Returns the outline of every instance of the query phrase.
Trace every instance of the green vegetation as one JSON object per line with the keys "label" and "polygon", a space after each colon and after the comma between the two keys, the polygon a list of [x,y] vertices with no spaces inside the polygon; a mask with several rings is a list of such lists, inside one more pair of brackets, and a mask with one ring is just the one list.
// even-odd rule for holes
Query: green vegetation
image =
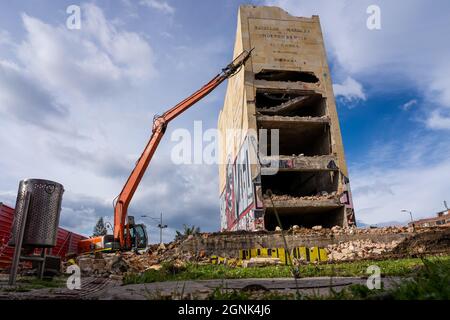
{"label": "green vegetation", "polygon": [[[124,279],[124,284],[150,283],[153,282],[195,280],[220,279],[264,278],[287,278],[292,277],[290,268],[287,266],[273,266],[257,268],[249,268],[231,267],[223,265],[200,265],[191,263],[182,268],[175,269],[169,264],[164,264],[160,270],[149,270],[141,274],[133,274],[127,275]],[[424,262],[418,258],[408,258],[410,259],[371,261],[362,261],[333,264],[310,264],[300,266],[299,273],[301,277],[336,276],[369,276],[366,272],[368,266],[375,264],[381,268],[382,275],[391,276],[405,276],[410,275],[418,269],[424,266]],[[447,256],[439,258],[431,257],[428,261],[432,262],[438,259],[448,264],[450,263],[450,256]]]}
{"label": "green vegetation", "polygon": [[93,237],[102,236],[106,235],[107,233],[107,229],[104,222],[103,217],[100,217],[97,222],[94,228],[93,233]]}
{"label": "green vegetation", "polygon": [[39,279],[35,277],[22,277],[18,279],[16,287],[10,287],[1,289],[2,291],[7,292],[27,292],[35,289],[56,288],[61,288],[66,286],[66,277],[55,277],[51,279]]}
{"label": "green vegetation", "polygon": [[181,231],[176,230],[176,232],[175,241],[182,240],[186,238],[190,235],[195,235],[201,232],[199,227],[194,226],[189,226],[185,224],[183,226],[183,230]]}
{"label": "green vegetation", "polygon": [[382,289],[378,290],[370,290],[367,286],[358,284],[350,286],[340,291],[337,291],[330,287],[328,295],[310,294],[308,295],[302,294],[298,297],[294,294],[289,294],[277,292],[263,292],[255,293],[238,290],[229,291],[222,288],[217,288],[210,294],[209,299],[218,300],[236,300],[265,299],[270,300],[281,299],[285,300],[289,299],[322,300],[365,300],[369,299],[374,300],[386,299],[401,300],[450,300],[450,259],[447,258],[443,259],[423,259],[421,268],[412,275],[411,279],[405,280],[395,286],[389,290]]}
{"label": "green vegetation", "polygon": [[391,293],[394,299],[407,300],[413,299],[418,300],[450,300],[450,263],[449,259],[443,260],[425,260],[423,262],[424,266],[418,271],[416,276],[412,280],[403,282],[396,287]]}

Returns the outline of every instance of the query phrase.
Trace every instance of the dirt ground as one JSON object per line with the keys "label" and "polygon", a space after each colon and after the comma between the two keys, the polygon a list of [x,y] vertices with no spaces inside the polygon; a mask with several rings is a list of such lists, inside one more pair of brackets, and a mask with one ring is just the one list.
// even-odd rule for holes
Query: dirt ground
{"label": "dirt ground", "polygon": [[445,229],[437,230],[431,230],[425,233],[419,233],[411,237],[406,238],[405,240],[400,243],[393,249],[392,253],[400,255],[416,255],[426,253],[428,254],[433,253],[450,253],[450,228]]}

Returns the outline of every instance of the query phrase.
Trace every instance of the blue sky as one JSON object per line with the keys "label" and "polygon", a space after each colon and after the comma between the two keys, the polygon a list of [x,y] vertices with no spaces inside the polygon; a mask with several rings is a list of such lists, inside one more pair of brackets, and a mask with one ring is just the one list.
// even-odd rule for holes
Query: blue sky
{"label": "blue sky", "polygon": [[[237,10],[242,1],[135,0],[73,2],[75,1],[1,1],[0,11],[0,145],[3,155],[0,160],[0,201],[13,205],[19,180],[32,177],[46,178],[61,182],[66,188],[60,225],[89,235],[98,216],[112,216],[112,199],[117,195],[149,136],[153,115],[162,112],[209,80],[231,59],[236,27]],[[327,48],[354,198],[357,219],[369,223],[408,220],[401,209],[410,209],[416,217],[430,216],[443,208],[442,201],[450,199],[450,42],[445,40],[450,30],[450,4],[446,1],[434,1],[432,6],[425,0],[397,1],[317,1],[273,0],[250,2],[280,6],[293,15],[308,16],[319,13]],[[215,127],[224,96],[225,85],[173,122],[130,207],[130,215],[157,215],[163,211],[169,227],[164,238],[169,241],[183,223],[199,225],[203,230],[211,231],[219,229],[218,172],[214,165],[176,165],[170,164],[171,134],[176,127],[192,130],[194,120],[201,120],[205,129]],[[68,30],[65,25],[67,17],[66,8],[73,4],[81,6],[82,26],[80,30]],[[381,30],[368,30],[366,9],[373,3],[381,8]],[[157,239],[157,230],[150,226],[153,242]]]}

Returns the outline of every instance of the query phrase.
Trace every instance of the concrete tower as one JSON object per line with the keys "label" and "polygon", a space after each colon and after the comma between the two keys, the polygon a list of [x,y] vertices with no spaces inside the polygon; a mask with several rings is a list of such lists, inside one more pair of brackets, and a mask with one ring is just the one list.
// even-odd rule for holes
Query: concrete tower
{"label": "concrete tower", "polygon": [[[276,7],[241,6],[239,10],[234,56],[254,48],[252,56],[243,70],[229,80],[224,105],[219,115],[218,124],[220,135],[219,166],[221,221],[221,230],[255,230],[262,229],[273,230],[278,225],[275,213],[277,211],[285,230],[293,225],[308,227],[319,225],[326,227],[353,225],[355,220],[341,134],[324,43],[318,15],[310,18],[295,17]],[[272,196],[268,196],[268,190],[272,190]]]}

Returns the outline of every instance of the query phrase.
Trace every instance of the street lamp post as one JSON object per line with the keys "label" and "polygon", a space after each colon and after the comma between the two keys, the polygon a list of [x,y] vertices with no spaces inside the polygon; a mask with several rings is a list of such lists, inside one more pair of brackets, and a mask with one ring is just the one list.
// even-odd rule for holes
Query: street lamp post
{"label": "street lamp post", "polygon": [[[164,225],[163,222],[162,215],[162,211],[160,215],[159,224],[157,226],[160,230],[160,244],[163,243],[162,238],[162,231],[163,229],[168,227],[168,225]],[[145,215],[141,215],[141,217],[154,219],[154,220],[158,221],[158,219],[150,216]]]}
{"label": "street lamp post", "polygon": [[168,226],[163,224],[162,216],[162,212],[161,211],[160,218],[160,224],[158,224],[158,226],[160,229],[160,245],[162,242],[162,231],[163,229],[168,227]]}
{"label": "street lamp post", "polygon": [[403,210],[405,209],[401,210],[401,212],[409,213],[411,221],[411,224],[413,228],[413,230],[415,229],[414,222],[412,214],[412,212],[408,210]]}

